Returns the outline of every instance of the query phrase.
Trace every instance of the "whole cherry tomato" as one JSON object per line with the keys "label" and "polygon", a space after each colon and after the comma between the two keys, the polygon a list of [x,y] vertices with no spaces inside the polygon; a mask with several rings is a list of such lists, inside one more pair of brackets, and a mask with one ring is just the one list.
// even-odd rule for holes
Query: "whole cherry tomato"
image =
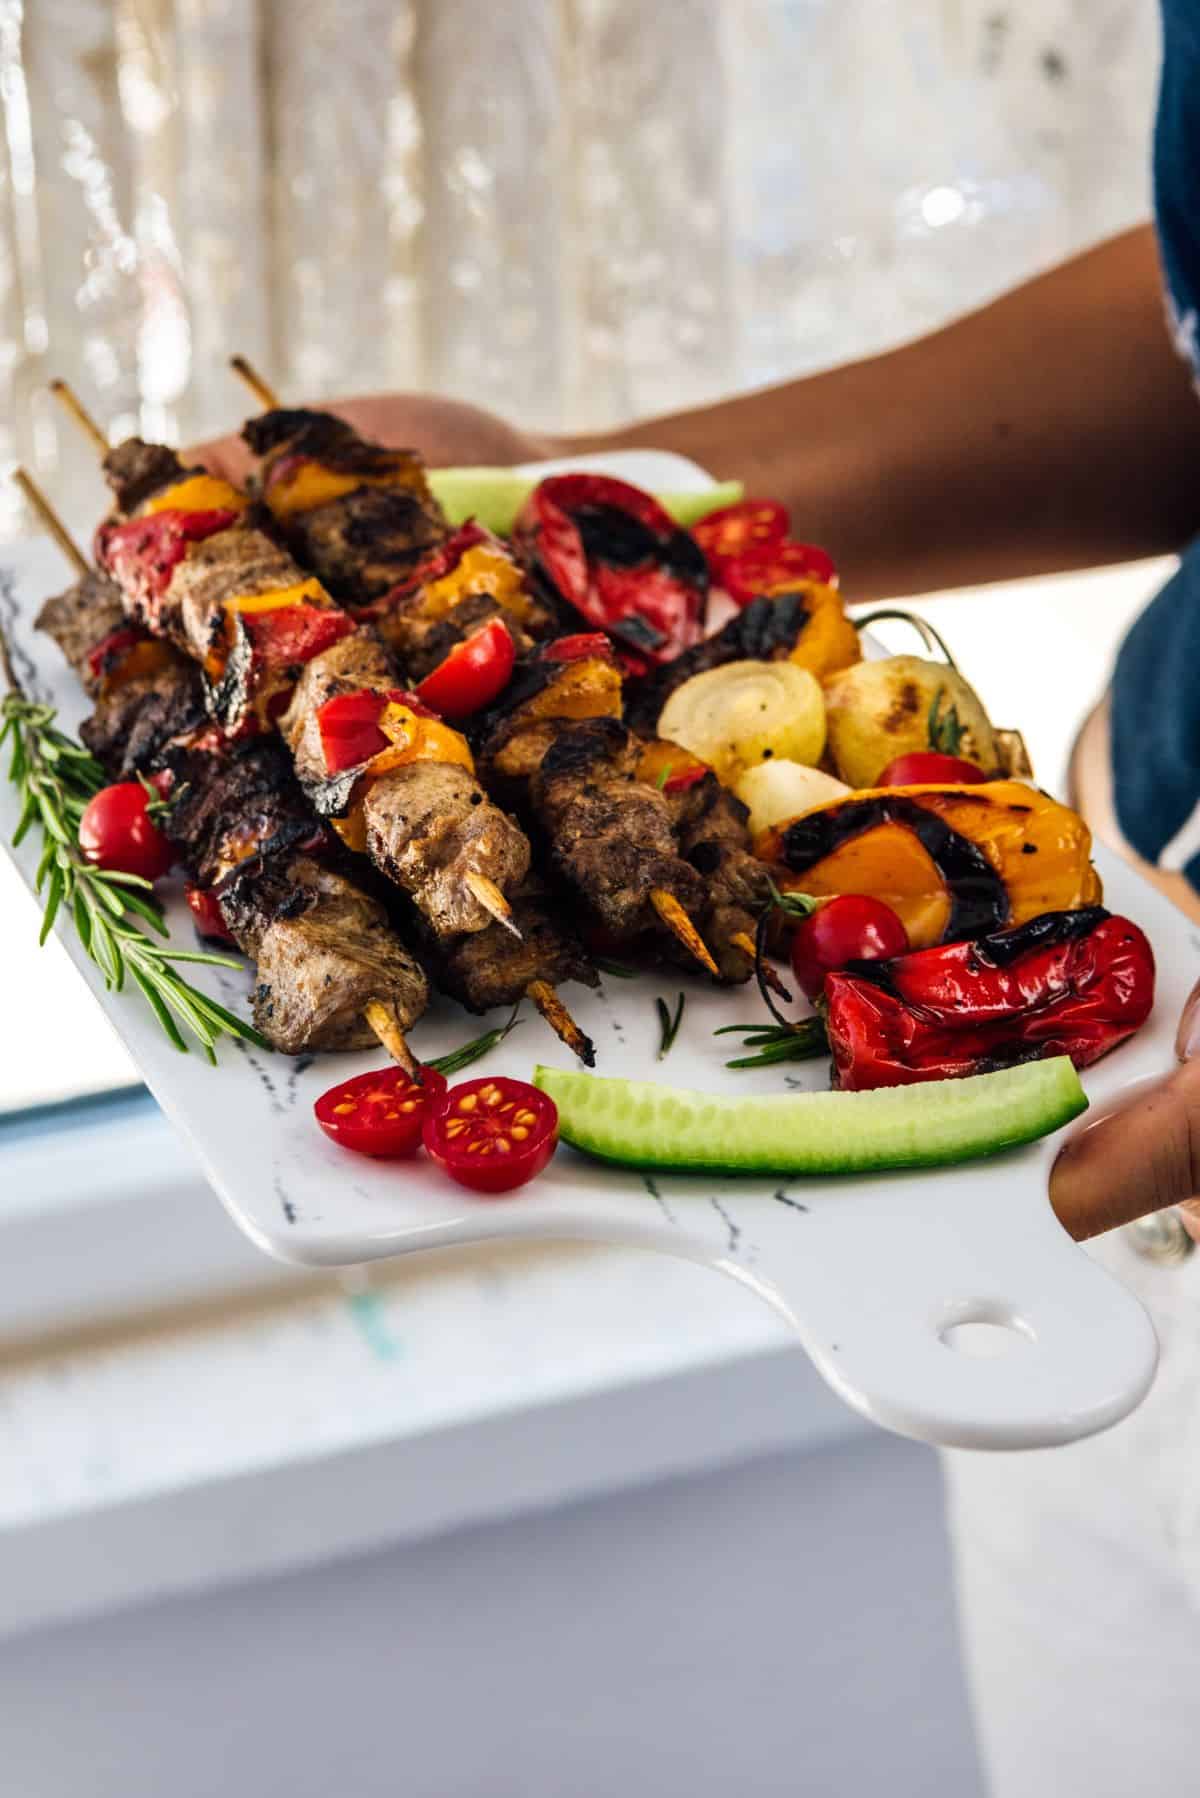
{"label": "whole cherry tomato", "polygon": [[815,1002],[823,993],[826,976],[858,961],[889,960],[908,951],[909,945],[906,929],[896,912],[882,901],[865,895],[846,894],[829,899],[801,922],[791,936],[791,963],[796,980],[810,1001]]}
{"label": "whole cherry tomato", "polygon": [[209,888],[187,883],[185,887],[185,897],[192,914],[196,930],[204,938],[235,945],[235,938],[227,926],[216,894]]}
{"label": "whole cherry tomato", "polygon": [[454,648],[417,688],[418,698],[446,718],[464,718],[480,710],[498,696],[510,678],[515,660],[515,650],[512,636],[500,618],[494,616]]}
{"label": "whole cherry tomato", "polygon": [[553,1100],[528,1083],[501,1077],[483,1077],[461,1083],[450,1091],[442,1108],[427,1113],[422,1131],[425,1149],[457,1183],[479,1193],[496,1194],[522,1186],[543,1170],[554,1153],[558,1137],[558,1112]]}
{"label": "whole cherry tomato", "polygon": [[445,1101],[448,1086],[444,1076],[432,1068],[422,1068],[420,1085],[399,1066],[391,1066],[343,1081],[320,1096],[313,1107],[316,1120],[327,1136],[341,1147],[377,1159],[398,1159],[413,1156],[420,1145],[424,1120]]}
{"label": "whole cherry tomato", "polygon": [[917,751],[900,756],[888,764],[875,783],[879,787],[894,787],[927,784],[977,784],[987,782],[988,776],[978,766],[962,758],[937,751]]}
{"label": "whole cherry tomato", "polygon": [[96,866],[139,876],[152,882],[167,874],[174,861],[174,849],[150,817],[148,793],[138,781],[115,783],[100,790],[88,803],[82,815],[79,828],[79,844],[85,858]]}

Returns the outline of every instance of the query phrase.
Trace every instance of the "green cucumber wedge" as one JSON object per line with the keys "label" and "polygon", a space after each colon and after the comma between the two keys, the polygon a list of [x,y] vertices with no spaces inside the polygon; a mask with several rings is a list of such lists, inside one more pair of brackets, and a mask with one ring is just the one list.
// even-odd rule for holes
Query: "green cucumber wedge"
{"label": "green cucumber wedge", "polygon": [[[500,535],[510,535],[518,512],[536,483],[531,478],[507,468],[467,467],[428,470],[429,484],[452,525],[459,525],[472,516],[484,527]],[[741,482],[726,482],[694,492],[657,494],[658,500],[679,524],[688,528],[713,511],[739,501],[745,493]]]}
{"label": "green cucumber wedge", "polygon": [[1087,1101],[1072,1063],[1064,1056],[976,1076],[854,1093],[836,1091],[748,1096],[719,1095],[539,1066],[533,1081],[558,1104],[561,1139],[597,1159],[638,1168],[732,1173],[847,1174],[957,1163],[1033,1141],[1061,1127],[1087,1109]]}

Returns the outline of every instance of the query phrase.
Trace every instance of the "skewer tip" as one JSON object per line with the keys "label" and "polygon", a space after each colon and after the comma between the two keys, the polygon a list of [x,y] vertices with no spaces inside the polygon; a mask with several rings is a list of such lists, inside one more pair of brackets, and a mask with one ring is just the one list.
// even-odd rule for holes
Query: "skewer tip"
{"label": "skewer tip", "polygon": [[232,371],[254,395],[266,409],[275,410],[279,405],[278,396],[244,355],[236,354],[230,357],[229,364]]}
{"label": "skewer tip", "polygon": [[677,898],[662,888],[651,889],[649,897],[654,908],[661,920],[688,952],[712,975],[719,977],[719,968],[696,928]]}
{"label": "skewer tip", "polygon": [[53,396],[64,408],[102,456],[107,454],[111,446],[107,436],[85,406],[70,384],[60,377],[53,377],[49,383],[49,390]]}
{"label": "skewer tip", "polygon": [[512,918],[512,910],[508,900],[495,882],[485,875],[470,870],[464,877],[466,885],[480,906],[497,922],[503,926],[520,941],[523,935]]}
{"label": "skewer tip", "polygon": [[382,1046],[397,1064],[414,1079],[419,1079],[418,1066],[413,1056],[391,1006],[383,1000],[370,1000],[364,1010],[364,1018]]}
{"label": "skewer tip", "polygon": [[[772,966],[764,959],[762,966],[762,977],[775,993],[786,1001],[790,1001],[791,995],[784,982]],[[731,945],[741,950],[750,960],[753,965],[756,961],[756,945],[750,933],[744,931],[732,934],[729,940]]]}
{"label": "skewer tip", "polygon": [[526,994],[562,1042],[590,1069],[595,1066],[595,1051],[593,1041],[579,1026],[566,1008],[553,985],[547,981],[539,979],[530,982],[526,989]]}

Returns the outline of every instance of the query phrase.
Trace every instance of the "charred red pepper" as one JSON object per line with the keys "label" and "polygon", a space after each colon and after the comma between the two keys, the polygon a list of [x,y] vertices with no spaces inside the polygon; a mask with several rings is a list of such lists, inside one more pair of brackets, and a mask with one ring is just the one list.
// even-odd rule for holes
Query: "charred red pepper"
{"label": "charred red pepper", "polygon": [[613,646],[608,636],[602,632],[578,633],[558,638],[544,645],[539,652],[542,660],[566,663],[580,660],[595,659],[614,660]]}
{"label": "charred red pepper", "polygon": [[360,618],[385,615],[407,597],[425,586],[442,579],[456,568],[467,550],[481,543],[491,541],[490,534],[473,520],[469,520],[418,562],[409,577],[375,600],[355,608],[355,615]]}
{"label": "charred red pepper", "polygon": [[239,515],[231,509],[188,511],[168,509],[148,516],[102,524],[95,537],[95,555],[99,566],[112,575],[135,604],[138,615],[152,632],[159,629],[161,606],[176,566],[182,561],[190,545],[222,531],[235,523]]}
{"label": "charred red pepper", "polygon": [[239,615],[239,623],[250,639],[256,673],[273,673],[285,668],[302,666],[355,630],[355,623],[344,611],[300,603],[283,605],[275,609]]}
{"label": "charred red pepper", "polygon": [[1137,925],[1098,906],[1044,915],[970,942],[953,943],[827,975],[825,986],[828,1032],[838,1087],[855,1090],[965,1076],[1054,1055],[1069,1055],[1077,1068],[1087,1067],[1138,1029],[1153,1005],[1155,969],[1151,945]]}
{"label": "charred red pepper", "polygon": [[404,705],[418,717],[433,718],[438,716],[413,693],[399,689],[384,691],[365,689],[335,696],[323,704],[316,715],[327,772],[336,775],[361,765],[387,748],[388,739],[378,722],[388,704]]}
{"label": "charred red pepper", "polygon": [[540,585],[619,641],[631,673],[668,661],[703,636],[709,585],[708,565],[696,539],[678,526],[657,500],[630,484],[611,477],[583,473],[549,477],[539,484],[520,510],[512,540]]}

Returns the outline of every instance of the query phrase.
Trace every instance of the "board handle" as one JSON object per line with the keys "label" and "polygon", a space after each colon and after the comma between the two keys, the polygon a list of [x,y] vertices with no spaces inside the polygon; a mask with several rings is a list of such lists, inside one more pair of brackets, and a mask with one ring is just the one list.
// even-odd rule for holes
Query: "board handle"
{"label": "board handle", "polygon": [[1049,1156],[1035,1151],[972,1169],[967,1180],[955,1183],[907,1175],[876,1182],[841,1205],[836,1194],[769,1218],[754,1269],[726,1263],[726,1270],[747,1281],[789,1318],[820,1374],[849,1405],[884,1428],[933,1444],[978,1449],[1016,1449],[1067,1443],[1111,1426],[1134,1409],[1151,1387],[1159,1346],[1151,1322],[1138,1300],[1072,1241],[1054,1216],[1046,1196]]}

